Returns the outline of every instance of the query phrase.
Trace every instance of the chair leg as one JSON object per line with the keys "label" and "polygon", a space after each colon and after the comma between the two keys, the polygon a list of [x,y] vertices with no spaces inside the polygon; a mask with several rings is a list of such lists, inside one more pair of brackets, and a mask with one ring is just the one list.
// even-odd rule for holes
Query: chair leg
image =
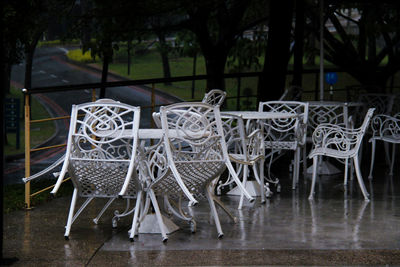
{"label": "chair leg", "polygon": [[390,171],[389,175],[393,175],[393,171],[395,159],[395,153],[396,145],[394,142],[392,146],[392,151],[391,164]]}
{"label": "chair leg", "polygon": [[266,197],[264,193],[264,186],[265,182],[264,171],[265,158],[263,157],[260,161],[260,162],[254,164],[253,169],[255,174],[257,171],[257,164],[259,167],[260,172],[259,175],[259,183],[261,195],[261,204],[264,204],[266,201]]}
{"label": "chair leg", "polygon": [[369,200],[369,195],[365,187],[361,173],[360,169],[359,164],[358,156],[356,155],[353,160],[355,168],[356,174],[358,181],[359,185],[364,196],[365,201],[366,200]]}
{"label": "chair leg", "polygon": [[347,186],[348,182],[348,167],[349,163],[348,165],[349,159],[347,158],[345,159],[345,163],[344,178],[344,186]]}
{"label": "chair leg", "polygon": [[[246,186],[248,174],[248,167],[249,166],[245,165],[243,167],[243,178],[242,182],[244,186],[245,188]],[[238,204],[238,209],[242,209],[244,197],[243,191],[242,193],[241,191],[239,205]]]}
{"label": "chair leg", "polygon": [[371,143],[372,146],[371,157],[370,170],[368,178],[371,179],[373,178],[372,174],[374,166],[375,154],[376,143],[375,140],[372,140]]}
{"label": "chair leg", "polygon": [[254,200],[254,199],[248,192],[245,188],[244,186],[238,177],[230,161],[228,159],[225,163],[227,167],[229,172],[236,183],[237,185],[241,190],[249,201],[249,202],[253,202]]}
{"label": "chair leg", "polygon": [[140,207],[142,196],[142,191],[138,191],[136,201],[135,209],[133,218],[132,225],[130,233],[130,240],[133,241],[136,233],[137,226],[138,220],[138,218]]}
{"label": "chair leg", "polygon": [[318,168],[317,168],[319,163],[318,160],[318,156],[314,156],[313,159],[313,170],[311,187],[310,194],[308,199],[311,200],[313,199],[314,195],[315,185],[316,179]]}
{"label": "chair leg", "polygon": [[214,200],[209,190],[207,188],[206,190],[206,194],[210,207],[212,214],[213,215],[217,230],[218,234],[218,238],[222,238],[224,234],[223,234],[219,218],[215,205]]}
{"label": "chair leg", "polygon": [[307,152],[306,148],[307,148],[305,144],[303,148],[302,147],[303,161],[303,177],[306,177],[307,173]]}
{"label": "chair leg", "polygon": [[213,195],[212,197],[214,201],[218,206],[222,208],[222,209],[230,218],[234,223],[237,223],[237,218],[234,216],[233,215],[228,209],[217,197]]}
{"label": "chair leg", "polygon": [[69,215],[68,214],[67,224],[65,228],[66,228],[64,236],[67,241],[69,239],[69,235],[71,227],[73,220],[75,206],[76,204],[78,191],[77,188],[74,188],[74,189],[70,206]]}
{"label": "chair leg", "polygon": [[98,222],[101,217],[108,208],[113,202],[116,198],[110,198],[108,201],[99,213],[96,218],[93,219],[93,222],[96,224],[98,224]]}
{"label": "chair leg", "polygon": [[297,148],[295,151],[294,161],[293,172],[292,190],[296,189],[297,184],[299,179],[299,175],[300,161],[300,148]]}
{"label": "chair leg", "polygon": [[168,239],[166,232],[165,227],[160,210],[158,204],[156,197],[153,190],[151,189],[148,190],[156,215],[159,226],[163,240],[161,241],[166,242]]}

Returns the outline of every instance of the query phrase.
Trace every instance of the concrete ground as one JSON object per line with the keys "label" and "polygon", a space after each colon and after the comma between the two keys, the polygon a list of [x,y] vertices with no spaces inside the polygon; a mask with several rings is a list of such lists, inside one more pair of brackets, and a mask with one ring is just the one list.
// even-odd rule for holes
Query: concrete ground
{"label": "concrete ground", "polygon": [[178,220],[174,220],[182,229],[170,234],[167,243],[162,243],[161,234],[141,234],[131,243],[128,237],[128,231],[132,218],[128,217],[120,220],[116,229],[111,228],[111,220],[114,210],[124,208],[124,201],[113,204],[97,225],[92,221],[104,204],[104,200],[94,200],[73,224],[69,241],[64,240],[64,228],[68,213],[70,198],[57,198],[30,211],[16,211],[4,216],[4,248],[3,252],[5,260],[17,259],[12,266],[211,266],[288,265],[400,265],[400,174],[397,167],[394,176],[387,175],[384,164],[376,169],[373,181],[367,179],[367,170],[363,170],[364,180],[371,195],[371,201],[364,201],[356,179],[351,180],[348,186],[343,187],[343,175],[320,177],[314,201],[308,201],[310,177],[300,179],[299,187],[295,190],[290,190],[290,175],[284,164],[276,170],[282,182],[282,192],[274,195],[261,205],[258,197],[254,204],[246,202],[242,210],[237,209],[239,196],[220,196],[221,200],[238,220],[234,224],[227,215],[219,209],[224,238],[218,240],[215,225],[206,202],[187,210],[195,216],[197,223],[197,232],[193,235],[188,224]]}

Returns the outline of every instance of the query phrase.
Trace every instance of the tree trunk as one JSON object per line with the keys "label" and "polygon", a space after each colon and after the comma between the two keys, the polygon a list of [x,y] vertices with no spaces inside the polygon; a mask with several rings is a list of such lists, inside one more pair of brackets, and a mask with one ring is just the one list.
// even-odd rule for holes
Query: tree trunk
{"label": "tree trunk", "polygon": [[109,53],[105,53],[103,60],[102,73],[101,82],[102,84],[100,89],[100,93],[99,97],[100,99],[105,98],[106,88],[103,84],[107,82],[108,75],[108,71],[110,58]]}
{"label": "tree trunk", "polygon": [[3,71],[2,75],[3,75],[2,81],[3,85],[2,90],[3,91],[5,95],[10,93],[11,72],[11,68],[12,68],[11,64],[9,64],[6,60],[2,62],[4,63],[0,63],[3,65]]}
{"label": "tree trunk", "polygon": [[290,53],[290,41],[293,10],[293,4],[294,0],[290,0],[288,1],[271,1],[270,6],[271,14],[270,19],[268,37],[268,42],[266,50],[264,66],[259,80],[258,93],[258,101],[276,100],[281,96],[285,88],[287,67]]}
{"label": "tree trunk", "polygon": [[[192,75],[194,76],[196,75],[197,57],[197,53],[195,53],[193,57],[193,66]],[[192,86],[191,91],[192,89],[192,94],[191,98],[194,99],[195,84],[195,80],[193,78],[192,82]]]}
{"label": "tree trunk", "polygon": [[[159,49],[162,61],[163,70],[164,76],[164,78],[169,78],[171,77],[171,73],[170,69],[168,51],[168,44],[167,44],[165,36],[163,32],[157,31],[157,35],[159,39],[160,45],[160,49]],[[171,83],[170,82],[166,82],[165,85],[171,85]]]}
{"label": "tree trunk", "polygon": [[305,16],[304,15],[304,0],[296,0],[296,13],[295,34],[294,57],[294,72],[292,84],[299,87],[302,87],[303,57],[303,41]]}
{"label": "tree trunk", "polygon": [[206,52],[205,52],[203,48],[203,53],[205,58],[206,68],[207,75],[209,76],[207,79],[207,89],[209,90],[214,89],[218,89],[225,90],[225,83],[223,75],[224,75],[225,66],[227,58],[227,54],[228,48],[218,49],[217,47],[213,47]]}

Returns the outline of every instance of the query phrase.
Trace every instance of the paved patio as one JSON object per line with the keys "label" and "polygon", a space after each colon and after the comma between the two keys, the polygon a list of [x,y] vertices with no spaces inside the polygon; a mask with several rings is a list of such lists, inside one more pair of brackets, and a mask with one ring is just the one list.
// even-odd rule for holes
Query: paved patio
{"label": "paved patio", "polygon": [[370,182],[367,178],[367,169],[363,170],[364,179],[372,200],[368,202],[364,201],[356,180],[352,180],[345,191],[342,176],[321,177],[314,202],[307,199],[310,185],[310,178],[301,178],[299,188],[293,192],[290,188],[290,176],[285,165],[274,167],[282,182],[282,193],[273,195],[264,205],[260,205],[259,198],[252,204],[246,203],[242,210],[237,210],[239,196],[222,196],[221,199],[237,218],[237,223],[233,223],[220,209],[219,211],[224,237],[219,240],[208,206],[204,202],[188,211],[193,213],[197,219],[197,232],[191,235],[189,225],[175,220],[181,229],[169,235],[168,243],[161,243],[161,234],[141,234],[131,243],[127,234],[131,221],[131,217],[120,220],[117,228],[112,230],[111,223],[112,212],[116,209],[123,210],[124,202],[114,204],[96,226],[92,221],[105,202],[101,200],[94,200],[73,224],[69,241],[65,240],[63,235],[69,207],[70,198],[57,198],[30,211],[17,211],[4,216],[4,258],[16,257],[15,266],[125,266],[129,265],[148,266],[218,266],[222,265],[237,266],[260,265],[400,265],[400,174],[397,169],[393,177],[385,174],[386,166],[378,164],[374,179]]}

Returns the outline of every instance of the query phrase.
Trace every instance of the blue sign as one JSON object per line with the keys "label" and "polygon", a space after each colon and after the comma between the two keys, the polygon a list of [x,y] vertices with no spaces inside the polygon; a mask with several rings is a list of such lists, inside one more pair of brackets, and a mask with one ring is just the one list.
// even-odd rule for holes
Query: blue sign
{"label": "blue sign", "polygon": [[335,84],[338,80],[338,77],[336,72],[329,72],[325,74],[325,79],[328,84],[331,85]]}

